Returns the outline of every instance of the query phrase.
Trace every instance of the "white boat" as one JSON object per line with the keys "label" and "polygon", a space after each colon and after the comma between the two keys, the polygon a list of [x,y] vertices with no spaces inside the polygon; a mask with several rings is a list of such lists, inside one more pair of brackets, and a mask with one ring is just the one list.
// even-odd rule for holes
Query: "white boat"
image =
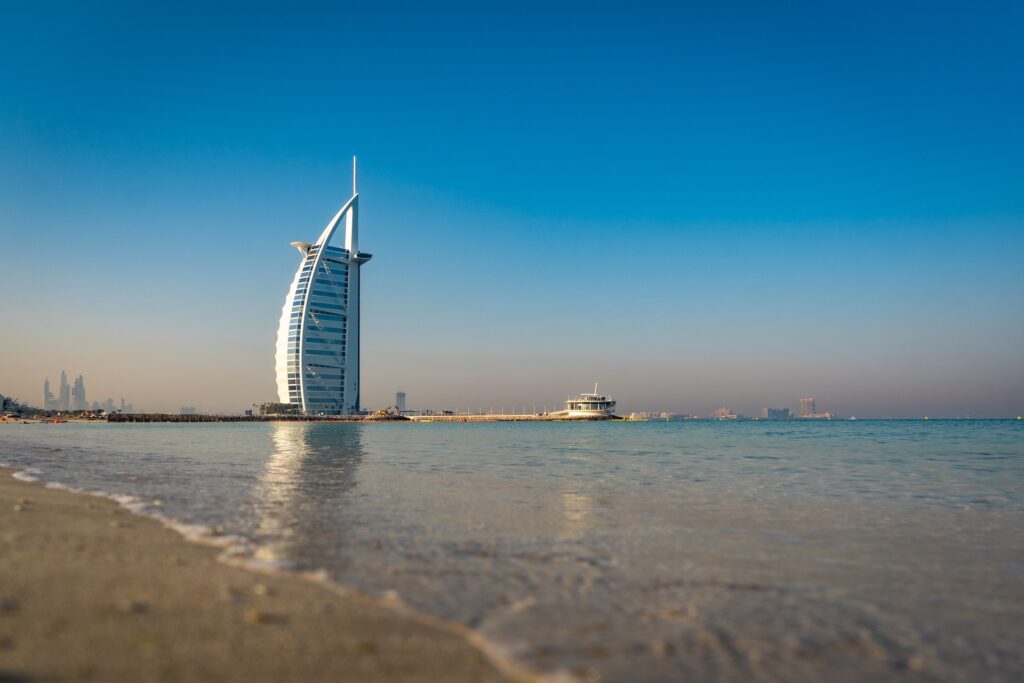
{"label": "white boat", "polygon": [[612,418],[616,402],[609,396],[599,394],[595,382],[594,393],[582,393],[566,401],[566,409],[563,414],[570,418],[603,419]]}

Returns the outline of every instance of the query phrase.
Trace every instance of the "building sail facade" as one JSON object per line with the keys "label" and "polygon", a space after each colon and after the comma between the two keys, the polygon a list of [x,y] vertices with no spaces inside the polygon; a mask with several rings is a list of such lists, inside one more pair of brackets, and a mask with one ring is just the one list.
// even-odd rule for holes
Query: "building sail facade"
{"label": "building sail facade", "polygon": [[[360,269],[372,256],[358,250],[358,194],[356,188],[356,165],[353,157],[353,194],[326,226],[315,243],[292,242],[302,256],[284,303],[278,329],[276,352],[276,376],[279,401],[307,415],[343,415],[359,413],[360,323]],[[336,236],[342,242],[339,247],[331,243]]]}

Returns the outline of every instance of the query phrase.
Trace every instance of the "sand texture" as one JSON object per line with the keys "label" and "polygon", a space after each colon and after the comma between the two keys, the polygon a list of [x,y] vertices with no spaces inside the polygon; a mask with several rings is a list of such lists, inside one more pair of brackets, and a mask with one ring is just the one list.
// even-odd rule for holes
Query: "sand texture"
{"label": "sand texture", "polygon": [[389,607],[361,595],[351,594],[296,576],[256,572],[218,562],[219,549],[190,543],[154,519],[138,517],[104,498],[50,489],[13,479],[9,470],[0,470],[0,682],[65,680],[124,681],[485,681],[530,680],[527,676],[491,660],[469,635],[455,627]]}

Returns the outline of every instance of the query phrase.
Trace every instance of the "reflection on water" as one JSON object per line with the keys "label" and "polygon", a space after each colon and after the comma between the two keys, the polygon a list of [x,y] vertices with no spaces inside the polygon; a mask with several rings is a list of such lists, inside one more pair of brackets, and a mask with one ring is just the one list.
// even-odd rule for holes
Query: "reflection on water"
{"label": "reflection on water", "polygon": [[286,566],[309,568],[323,566],[323,546],[331,547],[335,556],[340,558],[348,529],[344,512],[349,494],[357,485],[356,473],[363,457],[359,425],[345,425],[346,429],[323,423],[274,423],[270,434],[274,449],[265,463],[254,491],[254,503],[258,518],[256,559]]}
{"label": "reflection on water", "polygon": [[592,497],[583,493],[574,491],[562,492],[561,499],[565,526],[562,537],[566,539],[579,539],[588,528],[588,521],[594,509],[594,501]]}

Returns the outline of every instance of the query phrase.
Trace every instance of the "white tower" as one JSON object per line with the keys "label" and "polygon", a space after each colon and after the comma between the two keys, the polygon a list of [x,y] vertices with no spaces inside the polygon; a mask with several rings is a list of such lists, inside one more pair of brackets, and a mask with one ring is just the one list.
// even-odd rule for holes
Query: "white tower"
{"label": "white tower", "polygon": [[[292,242],[302,257],[284,304],[278,330],[276,353],[276,375],[279,401],[296,406],[303,413],[311,415],[331,415],[354,414],[360,411],[359,393],[360,343],[360,267],[373,256],[358,251],[358,195],[356,189],[356,160],[353,156],[353,194],[324,229],[316,243]],[[337,229],[344,225],[344,247],[336,247],[329,244]]]}

